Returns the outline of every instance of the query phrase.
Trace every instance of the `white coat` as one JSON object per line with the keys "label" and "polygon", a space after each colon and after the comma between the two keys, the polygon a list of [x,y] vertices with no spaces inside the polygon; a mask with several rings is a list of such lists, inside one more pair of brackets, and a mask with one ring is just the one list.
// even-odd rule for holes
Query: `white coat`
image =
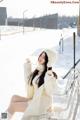
{"label": "white coat", "polygon": [[[33,98],[29,103],[28,107],[26,109],[22,118],[22,120],[39,120],[33,117],[29,117],[32,116],[36,116],[34,115],[38,116],[37,115],[45,114],[50,106],[51,106],[52,102],[52,96],[53,92],[56,88],[57,84],[56,86],[56,80],[57,80],[54,76],[52,72],[53,71],[47,71],[44,79],[44,84],[39,87],[34,94]],[[28,83],[27,81],[31,72],[31,65],[29,61],[27,61],[24,65],[24,74],[25,72],[24,76],[25,74],[25,79],[26,83]]]}

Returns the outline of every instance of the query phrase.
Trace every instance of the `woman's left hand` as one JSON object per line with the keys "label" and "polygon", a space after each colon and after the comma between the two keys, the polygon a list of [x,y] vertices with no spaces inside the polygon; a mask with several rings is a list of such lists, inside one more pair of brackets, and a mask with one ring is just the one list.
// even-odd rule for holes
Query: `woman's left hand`
{"label": "woman's left hand", "polygon": [[48,70],[47,73],[48,75],[56,78],[57,80],[58,77],[56,73],[51,70]]}
{"label": "woman's left hand", "polygon": [[53,71],[52,70],[48,70],[47,73],[49,76],[54,76],[53,73]]}

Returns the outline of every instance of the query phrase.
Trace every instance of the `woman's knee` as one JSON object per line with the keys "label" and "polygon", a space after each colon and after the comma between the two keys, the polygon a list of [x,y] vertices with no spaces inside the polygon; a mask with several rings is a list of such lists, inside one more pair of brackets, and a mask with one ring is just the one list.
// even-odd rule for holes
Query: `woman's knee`
{"label": "woman's knee", "polygon": [[17,99],[18,95],[13,95],[11,99],[11,102],[15,102]]}

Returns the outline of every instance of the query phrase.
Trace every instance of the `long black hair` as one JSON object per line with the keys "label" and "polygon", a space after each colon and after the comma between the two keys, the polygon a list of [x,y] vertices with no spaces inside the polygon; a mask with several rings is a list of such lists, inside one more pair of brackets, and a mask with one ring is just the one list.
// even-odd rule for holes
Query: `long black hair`
{"label": "long black hair", "polygon": [[[47,53],[44,51],[39,55],[38,60],[40,56],[44,53],[45,53],[45,57],[44,70],[40,76],[39,78],[38,87],[40,87],[44,82],[44,78],[47,71],[48,56]],[[37,74],[38,76],[39,70],[35,69],[33,73],[31,74],[30,81],[30,85],[32,85],[33,79],[34,79]]]}

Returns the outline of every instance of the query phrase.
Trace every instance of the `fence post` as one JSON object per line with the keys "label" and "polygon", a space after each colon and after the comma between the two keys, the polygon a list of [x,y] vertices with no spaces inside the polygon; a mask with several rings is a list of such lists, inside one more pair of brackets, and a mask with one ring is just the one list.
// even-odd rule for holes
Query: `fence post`
{"label": "fence post", "polygon": [[75,79],[75,67],[76,55],[76,35],[74,31],[73,34],[73,64],[74,76],[74,81]]}

